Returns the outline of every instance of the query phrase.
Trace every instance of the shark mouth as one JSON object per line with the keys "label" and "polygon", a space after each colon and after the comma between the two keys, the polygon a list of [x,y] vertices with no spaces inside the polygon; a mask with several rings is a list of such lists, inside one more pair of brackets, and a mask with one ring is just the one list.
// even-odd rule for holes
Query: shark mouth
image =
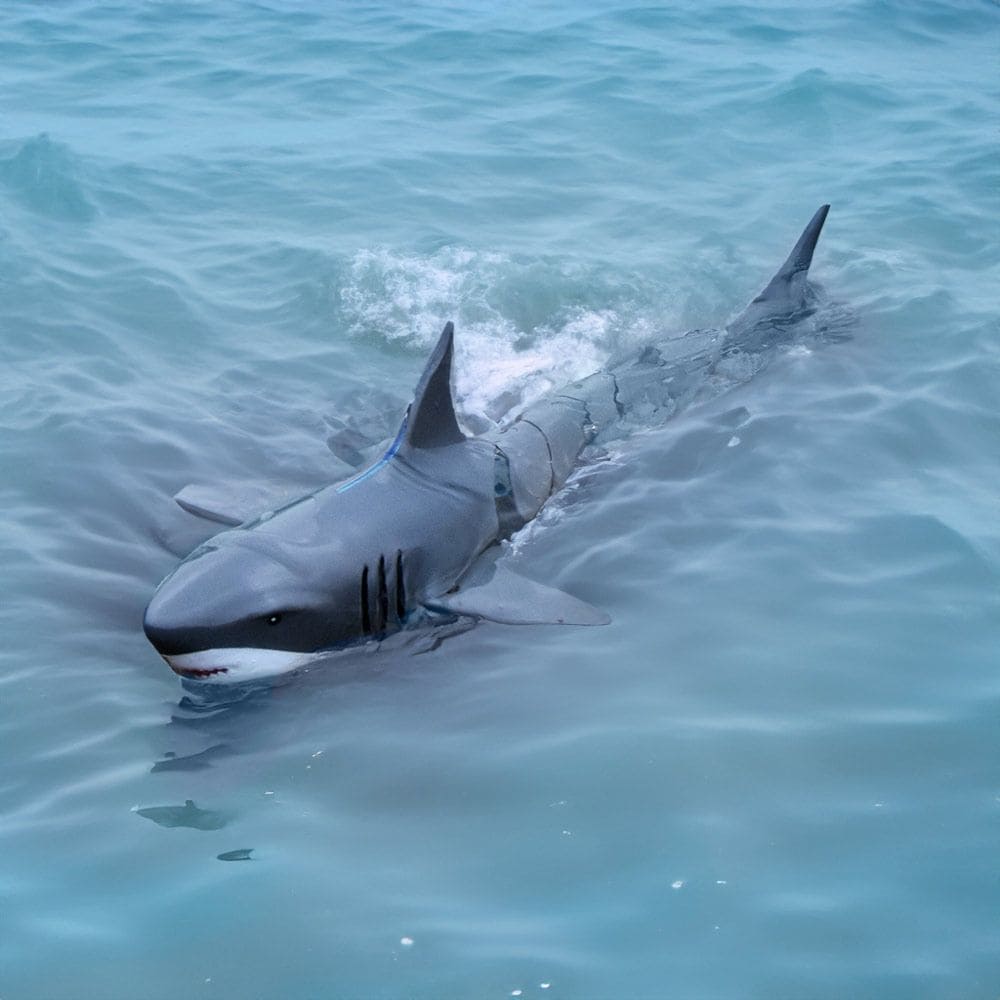
{"label": "shark mouth", "polygon": [[183,677],[191,679],[203,679],[221,674],[225,674],[229,672],[229,668],[224,667],[200,669],[196,668],[186,668],[170,664],[173,671]]}
{"label": "shark mouth", "polygon": [[173,671],[182,678],[218,684],[231,684],[276,676],[294,670],[319,657],[322,654],[253,648],[220,648],[175,655],[163,655],[164,659]]}

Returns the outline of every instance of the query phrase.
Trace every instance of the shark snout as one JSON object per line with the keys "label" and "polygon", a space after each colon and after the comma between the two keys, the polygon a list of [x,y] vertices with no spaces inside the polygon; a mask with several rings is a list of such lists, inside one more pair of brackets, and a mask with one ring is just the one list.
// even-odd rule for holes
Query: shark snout
{"label": "shark snout", "polygon": [[265,588],[275,591],[280,585],[282,568],[266,558],[237,546],[234,542],[242,539],[235,533],[227,533],[199,550],[181,564],[162,582],[147,606],[143,621],[144,632],[157,651],[165,657],[184,655],[222,647],[238,647],[257,644],[248,641],[251,632],[259,626],[258,618],[268,615],[268,607],[258,607],[251,583],[266,572]]}
{"label": "shark snout", "polygon": [[161,655],[168,656],[193,652],[199,649],[199,638],[196,633],[201,630],[191,628],[180,621],[164,606],[166,602],[158,599],[159,595],[154,595],[144,614],[143,629],[148,640]]}
{"label": "shark snout", "polygon": [[169,601],[159,601],[155,595],[144,615],[143,628],[148,639],[174,672],[185,679],[220,684],[230,684],[276,676],[310,662],[317,654],[252,647],[241,642],[241,636],[230,631],[186,625],[172,616]]}

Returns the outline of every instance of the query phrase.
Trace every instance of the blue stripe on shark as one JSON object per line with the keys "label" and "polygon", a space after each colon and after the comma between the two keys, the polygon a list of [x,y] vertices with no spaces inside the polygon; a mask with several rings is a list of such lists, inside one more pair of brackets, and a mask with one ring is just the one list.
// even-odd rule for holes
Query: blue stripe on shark
{"label": "blue stripe on shark", "polygon": [[399,450],[405,438],[407,426],[408,413],[407,413],[395,438],[384,454],[371,466],[359,474],[336,487],[336,493],[343,493],[374,475],[390,461]]}

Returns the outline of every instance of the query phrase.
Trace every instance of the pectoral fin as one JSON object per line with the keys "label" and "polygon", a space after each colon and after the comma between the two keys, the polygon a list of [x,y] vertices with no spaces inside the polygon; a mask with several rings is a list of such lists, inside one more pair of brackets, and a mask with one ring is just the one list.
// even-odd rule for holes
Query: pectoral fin
{"label": "pectoral fin", "polygon": [[178,505],[187,512],[204,519],[228,526],[237,526],[255,518],[263,512],[280,504],[279,490],[262,486],[242,485],[227,487],[213,487],[189,484],[177,493],[173,498]]}
{"label": "pectoral fin", "polygon": [[611,619],[605,612],[564,592],[528,579],[517,574],[501,565],[487,563],[484,567],[473,569],[461,583],[457,591],[426,602],[429,609],[476,617],[505,624],[543,624],[598,625],[608,624]]}

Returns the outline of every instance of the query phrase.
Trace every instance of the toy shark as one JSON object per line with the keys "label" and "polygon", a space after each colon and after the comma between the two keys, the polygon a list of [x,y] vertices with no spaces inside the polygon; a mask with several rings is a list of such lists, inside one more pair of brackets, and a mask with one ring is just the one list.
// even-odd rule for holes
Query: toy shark
{"label": "toy shark", "polygon": [[605,613],[565,593],[517,575],[496,558],[500,542],[528,523],[565,483],[587,445],[605,438],[634,410],[671,414],[726,355],[788,341],[796,323],[810,313],[814,296],[806,276],[829,205],[816,212],[781,269],[738,318],[708,338],[697,361],[669,362],[652,346],[631,361],[594,374],[531,406],[503,425],[481,436],[466,436],[456,416],[451,385],[454,327],[449,321],[431,355],[394,440],[378,460],[354,476],[250,520],[189,489],[176,498],[187,510],[231,526],[195,550],[160,584],[145,613],[143,630],[177,675],[217,683],[243,682],[290,671],[329,651],[383,637],[402,628],[440,615],[467,616],[514,624],[601,625],[610,620]]}

